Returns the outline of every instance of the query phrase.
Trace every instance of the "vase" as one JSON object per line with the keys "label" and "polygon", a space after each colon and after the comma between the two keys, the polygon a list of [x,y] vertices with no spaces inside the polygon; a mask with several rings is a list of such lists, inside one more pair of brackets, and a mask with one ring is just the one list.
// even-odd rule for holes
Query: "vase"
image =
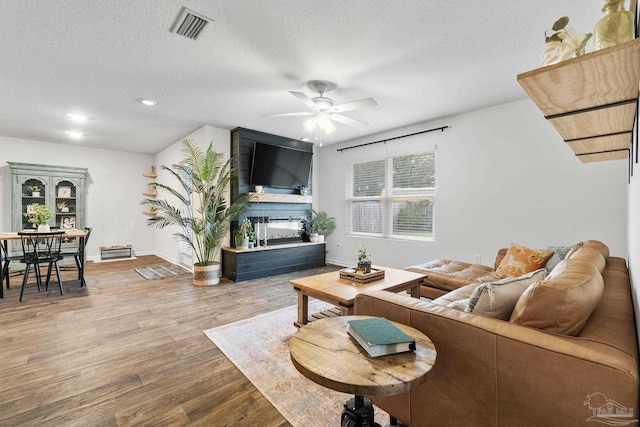
{"label": "vase", "polygon": [[33,191],[32,193],[32,197],[40,197],[40,192],[38,191]]}
{"label": "vase", "polygon": [[362,271],[362,272],[366,274],[371,272],[371,261],[361,261],[363,262],[358,262],[357,269]]}
{"label": "vase", "polygon": [[601,11],[607,13],[596,25],[594,31],[594,50],[597,50],[616,45],[632,40],[634,37],[634,20],[632,12],[624,10],[624,0],[608,0]]}
{"label": "vase", "polygon": [[220,280],[220,264],[216,262],[212,262],[205,265],[201,265],[195,264],[193,268],[193,284],[197,286],[210,286],[218,284]]}
{"label": "vase", "polygon": [[38,232],[50,232],[50,225],[48,224],[39,224],[38,227]]}

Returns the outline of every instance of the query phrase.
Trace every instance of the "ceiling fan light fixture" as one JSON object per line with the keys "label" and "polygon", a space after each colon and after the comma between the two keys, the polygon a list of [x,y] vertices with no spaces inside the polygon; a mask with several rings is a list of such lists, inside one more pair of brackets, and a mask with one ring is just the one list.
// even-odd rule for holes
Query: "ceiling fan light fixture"
{"label": "ceiling fan light fixture", "polygon": [[311,118],[311,119],[306,120],[303,125],[305,131],[310,133],[311,132],[315,129],[316,125],[316,120],[315,118]]}
{"label": "ceiling fan light fixture", "polygon": [[332,134],[336,129],[336,128],[331,121],[331,120],[326,113],[319,113],[317,118],[318,126],[328,135]]}

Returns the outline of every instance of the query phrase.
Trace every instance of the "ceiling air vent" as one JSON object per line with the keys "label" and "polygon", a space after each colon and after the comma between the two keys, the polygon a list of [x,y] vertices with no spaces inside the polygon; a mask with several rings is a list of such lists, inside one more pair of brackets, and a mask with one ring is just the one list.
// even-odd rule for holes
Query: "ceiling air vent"
{"label": "ceiling air vent", "polygon": [[185,37],[195,40],[199,36],[206,25],[213,20],[195,12],[183,6],[171,28],[170,31]]}

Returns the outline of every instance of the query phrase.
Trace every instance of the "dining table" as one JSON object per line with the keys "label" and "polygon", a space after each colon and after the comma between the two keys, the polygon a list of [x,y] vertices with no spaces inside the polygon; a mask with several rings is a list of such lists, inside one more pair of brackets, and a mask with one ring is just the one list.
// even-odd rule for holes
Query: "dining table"
{"label": "dining table", "polygon": [[[0,243],[3,253],[1,258],[2,262],[1,267],[2,275],[0,278],[0,298],[4,298],[4,287],[2,283],[6,278],[6,286],[8,290],[10,286],[9,281],[9,265],[10,261],[8,257],[10,256],[9,247],[9,241],[14,240],[20,240],[21,236],[16,232],[0,232]],[[85,241],[87,234],[86,230],[76,229],[63,229],[64,233],[63,238],[67,238],[70,239],[75,238],[79,239],[78,245],[80,264],[79,262],[78,275],[78,279],[80,283],[84,283],[85,248]],[[27,232],[33,230],[22,230],[22,232]]]}

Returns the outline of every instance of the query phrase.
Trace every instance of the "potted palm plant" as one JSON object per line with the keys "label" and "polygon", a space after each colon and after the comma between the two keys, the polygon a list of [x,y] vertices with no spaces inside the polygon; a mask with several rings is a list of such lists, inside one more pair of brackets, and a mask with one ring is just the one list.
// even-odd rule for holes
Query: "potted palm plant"
{"label": "potted palm plant", "polygon": [[175,188],[163,183],[155,182],[156,188],[166,191],[178,202],[174,205],[171,201],[160,199],[145,199],[140,203],[157,214],[147,220],[147,224],[161,229],[170,226],[178,228],[174,236],[180,241],[191,247],[196,260],[194,264],[193,281],[195,285],[213,285],[219,283],[220,262],[215,261],[223,241],[229,231],[231,222],[237,219],[247,208],[250,198],[246,195],[238,197],[236,203],[229,203],[227,199],[228,189],[231,178],[231,158],[225,161],[223,154],[215,151],[210,143],[205,152],[189,139],[183,139],[182,144],[183,162],[169,166],[162,165],[160,169],[168,171],[180,184]]}
{"label": "potted palm plant", "polygon": [[312,224],[310,237],[310,241],[314,243],[320,243],[324,242],[324,237],[336,228],[336,223],[334,217],[330,217],[325,211],[321,211],[317,212],[313,210]]}

